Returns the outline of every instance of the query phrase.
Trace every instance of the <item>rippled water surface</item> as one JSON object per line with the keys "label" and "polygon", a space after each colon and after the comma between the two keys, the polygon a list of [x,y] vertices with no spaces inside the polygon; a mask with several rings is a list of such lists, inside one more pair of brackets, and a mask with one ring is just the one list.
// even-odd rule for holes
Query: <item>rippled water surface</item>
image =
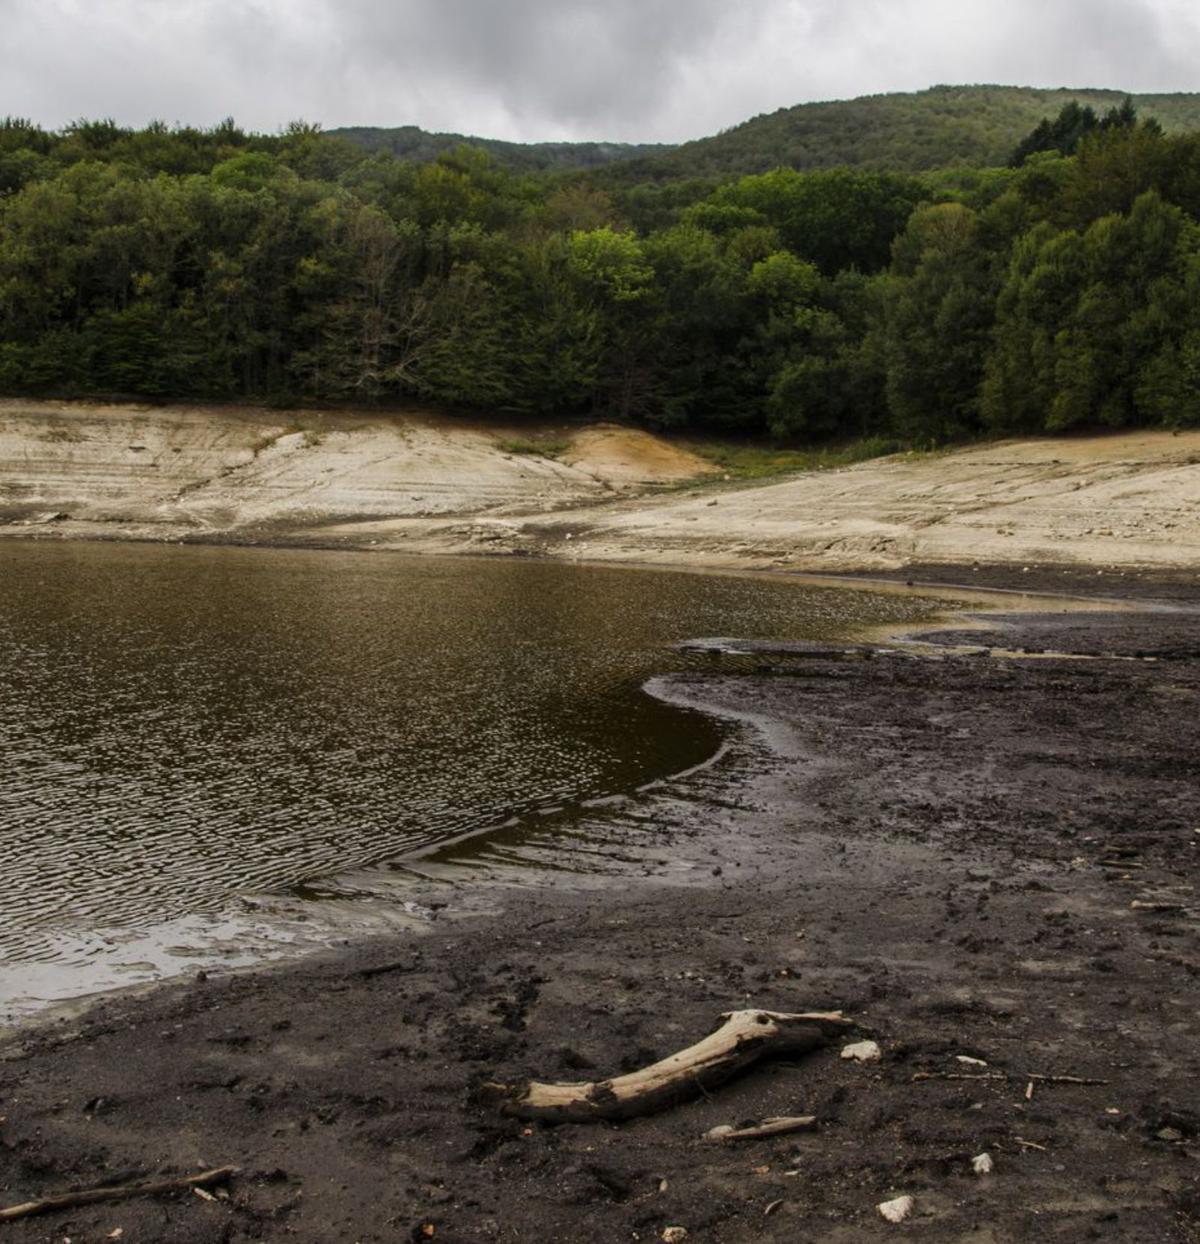
{"label": "rippled water surface", "polygon": [[[61,996],[112,982],[111,961],[125,947],[163,946],[146,931],[167,929],[185,943],[239,935],[226,917],[241,895],[304,889],[331,874],[401,857],[433,842],[505,821],[515,814],[617,792],[702,761],[718,743],[716,723],[659,702],[640,689],[646,678],[686,660],[668,646],[698,635],[825,639],[856,625],[925,616],[931,603],[921,598],[800,586],[794,582],[504,561],[439,560],[317,552],[136,546],[14,544],[0,551],[0,1000]],[[132,976],[164,969],[135,955]]]}

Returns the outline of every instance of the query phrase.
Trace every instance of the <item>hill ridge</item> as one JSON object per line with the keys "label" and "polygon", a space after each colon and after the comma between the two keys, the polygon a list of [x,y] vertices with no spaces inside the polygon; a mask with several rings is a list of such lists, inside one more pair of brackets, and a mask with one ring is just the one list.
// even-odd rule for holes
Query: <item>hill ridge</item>
{"label": "hill ridge", "polygon": [[918,91],[873,93],[850,98],[806,102],[758,114],[717,133],[678,144],[632,144],[597,141],[520,143],[455,134],[432,133],[416,127],[344,127],[326,132],[374,150],[389,150],[403,158],[426,161],[462,143],[487,149],[500,163],[519,171],[597,170],[601,178],[625,183],[685,176],[727,177],[785,166],[805,170],[835,167],[914,172],[961,165],[996,166],[1005,163],[1017,143],[1041,121],[1072,100],[1104,110],[1130,95],[1142,116],[1155,116],[1169,133],[1200,128],[1200,92],[1132,92],[1106,87],[1043,87],[940,83]]}

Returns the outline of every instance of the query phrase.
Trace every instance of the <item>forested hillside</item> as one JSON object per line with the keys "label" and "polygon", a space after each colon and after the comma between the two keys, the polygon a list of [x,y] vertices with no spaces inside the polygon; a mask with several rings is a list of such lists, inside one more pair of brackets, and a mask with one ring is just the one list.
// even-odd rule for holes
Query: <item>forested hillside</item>
{"label": "forested hillside", "polygon": [[1075,151],[1039,150],[1018,167],[966,168],[918,177],[893,171],[779,169],[744,176],[597,187],[593,174],[515,174],[468,147],[420,164],[365,150],[300,124],[277,136],[246,135],[230,122],[210,131],[86,123],[52,135],[20,120],[0,124],[0,392],[364,403],[407,398],[502,414],[605,414],[661,427],[718,429],[807,440],[869,435],[925,444],[988,432],[1200,423],[1200,134],[1170,134],[1118,107],[1088,129],[1069,116],[1031,128]]}
{"label": "forested hillside", "polygon": [[599,167],[613,162],[655,156],[671,150],[670,144],[637,144],[602,142],[549,142],[521,143],[449,133],[429,132],[415,126],[389,127],[344,127],[328,131],[330,138],[350,141],[372,153],[385,152],[405,160],[428,162],[463,145],[474,146],[486,151],[501,166],[517,172],[558,171]]}
{"label": "forested hillside", "polygon": [[[1102,90],[1048,90],[1003,86],[938,86],[921,92],[885,94],[849,100],[802,104],[754,118],[715,136],[689,142],[651,158],[639,159],[620,168],[620,175],[632,182],[684,176],[718,177],[764,171],[781,166],[805,170],[838,167],[917,172],[957,165],[1003,166],[1020,140],[1044,117],[1056,114],[1070,101],[1102,113],[1123,103],[1123,92]],[[1200,94],[1162,94],[1131,97],[1142,115],[1156,117],[1168,133],[1200,129]]]}

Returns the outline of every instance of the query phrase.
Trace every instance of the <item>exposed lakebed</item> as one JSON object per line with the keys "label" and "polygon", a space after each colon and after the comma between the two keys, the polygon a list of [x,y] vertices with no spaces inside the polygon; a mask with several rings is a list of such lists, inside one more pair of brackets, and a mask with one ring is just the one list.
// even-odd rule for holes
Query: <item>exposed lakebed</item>
{"label": "exposed lakebed", "polygon": [[225,962],[251,962],[305,932],[264,915],[254,896],[286,896],[294,915],[335,876],[362,869],[395,869],[438,842],[617,793],[706,760],[720,743],[720,723],[647,695],[646,679],[705,660],[671,646],[700,635],[829,640],[881,624],[917,622],[945,604],[928,595],[818,587],[781,579],[582,567],[519,561],[415,559],[305,551],[159,546],[22,544],[0,548],[0,992],[2,1019],[52,1000],[168,973],[216,954]]}

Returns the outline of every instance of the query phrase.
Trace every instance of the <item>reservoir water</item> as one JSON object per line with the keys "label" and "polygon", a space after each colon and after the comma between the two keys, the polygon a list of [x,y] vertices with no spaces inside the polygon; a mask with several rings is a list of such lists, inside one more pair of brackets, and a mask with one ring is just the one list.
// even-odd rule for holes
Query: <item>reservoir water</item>
{"label": "reservoir water", "polygon": [[428,845],[532,812],[616,793],[705,760],[720,742],[717,722],[658,701],[642,689],[646,679],[689,661],[671,645],[698,636],[829,640],[864,626],[926,618],[936,605],[922,596],[816,587],[781,579],[598,568],[512,560],[437,560],[347,553],[136,545],[0,544],[0,1021],[51,1000],[171,971],[171,958],[199,962],[209,942],[223,942],[227,961],[248,961],[263,952],[242,939],[251,924],[239,904],[254,894],[306,894],[306,888],[342,871],[403,859]]}

